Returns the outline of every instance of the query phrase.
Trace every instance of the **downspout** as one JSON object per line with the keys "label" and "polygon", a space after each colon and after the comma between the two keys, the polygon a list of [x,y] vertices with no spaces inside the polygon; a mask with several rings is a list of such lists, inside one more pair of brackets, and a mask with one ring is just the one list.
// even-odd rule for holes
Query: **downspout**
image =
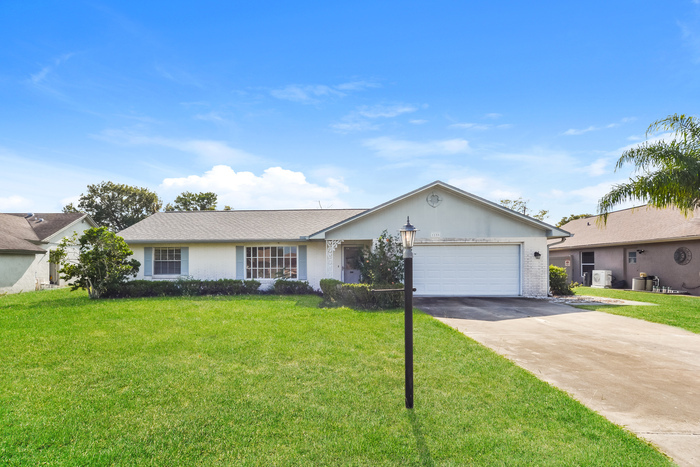
{"label": "downspout", "polygon": [[[549,250],[551,246],[557,245],[563,243],[566,239],[568,237],[564,237],[559,240],[559,241],[549,244],[547,244],[547,261],[549,264]],[[550,286],[549,265],[548,263],[547,268],[548,266],[547,271],[548,271],[547,276],[547,286],[548,296],[549,294]]]}

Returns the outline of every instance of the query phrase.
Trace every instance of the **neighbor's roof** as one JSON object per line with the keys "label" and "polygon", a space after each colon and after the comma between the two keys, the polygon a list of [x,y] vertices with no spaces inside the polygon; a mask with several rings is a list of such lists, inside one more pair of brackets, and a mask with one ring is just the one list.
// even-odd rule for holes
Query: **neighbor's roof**
{"label": "neighbor's roof", "polygon": [[23,253],[28,254],[45,253],[45,250],[39,246],[40,240],[26,219],[9,214],[0,214],[0,252],[5,253]]}
{"label": "neighbor's roof", "polygon": [[550,250],[556,250],[597,246],[608,246],[622,244],[654,243],[694,239],[700,239],[700,210],[695,211],[695,216],[687,218],[676,208],[658,209],[646,205],[610,213],[606,225],[597,225],[598,215],[574,220],[561,227],[574,235],[563,243],[552,246]]}
{"label": "neighbor's roof", "polygon": [[209,242],[291,240],[298,240],[365,211],[365,209],[309,209],[307,210],[242,210],[220,211],[164,212],[157,213],[118,233],[129,243],[186,242]]}
{"label": "neighbor's roof", "polygon": [[[50,237],[86,216],[86,213],[76,212],[69,213],[33,213],[32,217],[26,219],[40,240],[47,241]],[[24,213],[10,213],[9,215],[25,218],[28,215]]]}
{"label": "neighbor's roof", "polygon": [[24,213],[8,213],[0,215],[0,252],[7,253],[22,253],[33,254],[47,252],[38,245],[46,242],[55,234],[85,217],[85,213],[35,213],[30,217]]}

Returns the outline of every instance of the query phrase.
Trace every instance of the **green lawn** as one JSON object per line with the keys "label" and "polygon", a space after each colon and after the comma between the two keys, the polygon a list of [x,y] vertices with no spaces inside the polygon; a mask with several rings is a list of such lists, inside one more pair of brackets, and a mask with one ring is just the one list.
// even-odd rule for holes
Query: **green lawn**
{"label": "green lawn", "polygon": [[610,305],[579,306],[579,308],[594,310],[631,317],[682,328],[695,333],[700,333],[700,297],[664,294],[649,292],[637,292],[624,290],[578,287],[573,289],[577,295],[586,295],[624,299],[656,304],[658,306]]}
{"label": "green lawn", "polygon": [[318,309],[318,297],[207,297],[90,301],[85,294],[58,290],[0,297],[0,465],[424,465],[671,465],[668,459],[641,440],[611,423],[503,358],[421,312],[415,312],[415,410],[404,409],[403,312],[361,312],[348,309]]}

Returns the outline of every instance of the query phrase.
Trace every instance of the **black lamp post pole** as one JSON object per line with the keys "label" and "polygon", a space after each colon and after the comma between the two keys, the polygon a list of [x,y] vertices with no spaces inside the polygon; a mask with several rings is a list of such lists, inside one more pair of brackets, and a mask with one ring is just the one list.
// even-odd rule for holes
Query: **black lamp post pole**
{"label": "black lamp post pole", "polygon": [[404,291],[405,297],[405,390],[405,401],[407,409],[413,409],[413,312],[413,256],[411,248],[404,248],[404,279],[405,287]]}

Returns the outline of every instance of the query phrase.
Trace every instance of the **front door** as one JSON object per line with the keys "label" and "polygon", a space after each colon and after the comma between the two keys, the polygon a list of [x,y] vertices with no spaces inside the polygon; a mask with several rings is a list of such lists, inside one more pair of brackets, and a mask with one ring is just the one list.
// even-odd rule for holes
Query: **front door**
{"label": "front door", "polygon": [[357,268],[360,250],[360,247],[354,246],[347,247],[344,247],[343,252],[344,259],[343,266],[343,282],[348,283],[359,283],[360,279],[360,272]]}

